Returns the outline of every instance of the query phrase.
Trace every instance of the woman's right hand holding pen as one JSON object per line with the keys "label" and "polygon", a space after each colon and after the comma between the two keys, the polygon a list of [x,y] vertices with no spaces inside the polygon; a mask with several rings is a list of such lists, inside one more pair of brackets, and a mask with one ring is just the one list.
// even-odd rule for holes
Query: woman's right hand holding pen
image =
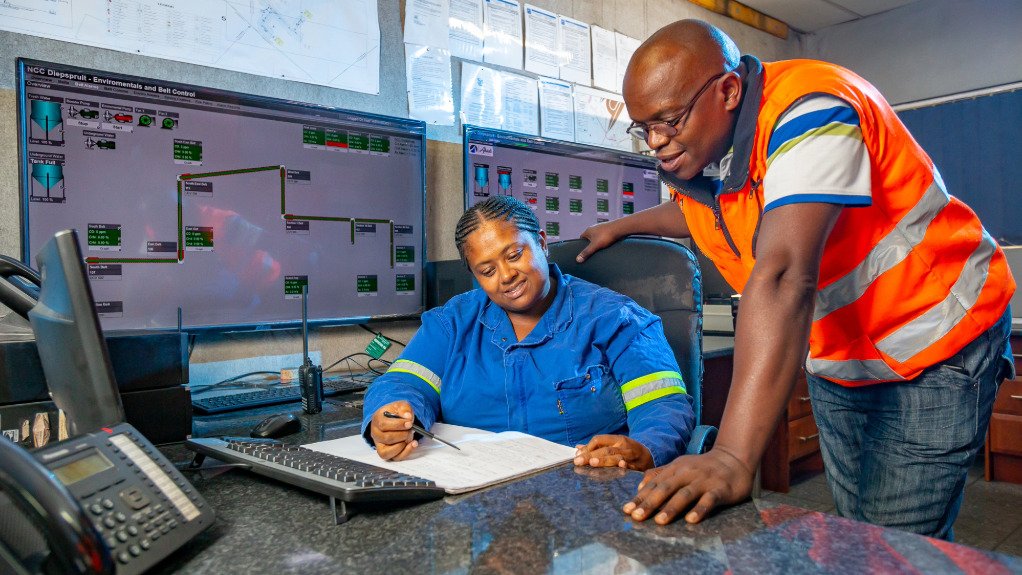
{"label": "woman's right hand holding pen", "polygon": [[[374,413],[370,426],[371,436],[376,446],[377,452],[382,459],[398,461],[407,458],[419,444],[414,438],[412,427],[414,420],[414,413],[409,403],[405,401],[396,401],[383,406]],[[389,418],[384,416],[384,411],[401,416],[398,418]]]}

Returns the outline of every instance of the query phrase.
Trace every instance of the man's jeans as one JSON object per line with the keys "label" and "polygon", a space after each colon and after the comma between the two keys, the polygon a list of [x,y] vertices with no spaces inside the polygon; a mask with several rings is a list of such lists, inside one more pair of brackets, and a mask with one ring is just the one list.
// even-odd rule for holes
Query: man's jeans
{"label": "man's jeans", "polygon": [[996,325],[951,358],[930,368],[911,381],[846,388],[815,376],[808,376],[815,419],[819,427],[822,456],[838,514],[853,519],[953,541],[953,526],[962,502],[967,473],[984,441],[997,389],[1003,379],[1015,377],[1009,342],[1011,322],[1010,308]]}

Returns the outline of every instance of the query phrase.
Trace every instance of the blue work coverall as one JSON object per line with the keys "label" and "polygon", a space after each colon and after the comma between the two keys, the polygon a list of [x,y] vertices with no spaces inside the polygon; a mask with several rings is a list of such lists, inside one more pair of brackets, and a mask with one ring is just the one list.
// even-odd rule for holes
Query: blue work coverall
{"label": "blue work coverall", "polygon": [[625,434],[648,448],[657,467],[683,454],[696,422],[691,401],[658,317],[621,294],[560,272],[557,266],[550,263],[550,278],[557,291],[550,307],[530,334],[518,342],[507,314],[478,289],[454,297],[445,305],[422,314],[422,325],[398,360],[371,385],[365,397],[362,434],[371,442],[368,430],[373,414],[386,404],[400,400],[409,402],[420,425],[428,430],[436,421],[494,431],[515,430],[569,446],[584,444],[597,434]]}

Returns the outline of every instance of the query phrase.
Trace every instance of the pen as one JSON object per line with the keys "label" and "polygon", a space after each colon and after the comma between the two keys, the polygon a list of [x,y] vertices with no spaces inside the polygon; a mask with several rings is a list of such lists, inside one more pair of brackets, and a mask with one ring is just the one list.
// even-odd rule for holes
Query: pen
{"label": "pen", "polygon": [[[434,434],[413,423],[411,429],[421,434],[451,447],[457,450],[461,451],[460,448],[453,444],[440,438]],[[387,411],[384,411],[383,415],[388,418],[397,419],[403,419],[401,416]]]}

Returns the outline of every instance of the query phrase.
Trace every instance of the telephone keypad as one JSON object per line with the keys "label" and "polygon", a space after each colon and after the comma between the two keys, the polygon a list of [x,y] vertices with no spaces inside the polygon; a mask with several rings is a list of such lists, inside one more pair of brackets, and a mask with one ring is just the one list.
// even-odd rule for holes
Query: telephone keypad
{"label": "telephone keypad", "polygon": [[[116,463],[114,472],[103,471],[70,486],[110,551],[112,558],[121,565],[117,572],[136,574],[152,566],[154,561],[166,556],[168,550],[179,546],[178,539],[186,540],[195,534],[195,530],[205,528],[213,518],[210,511],[198,511],[205,506],[201,497],[170,463],[164,459],[147,441],[131,431],[115,433],[91,445],[108,460]],[[185,533],[170,537],[169,532],[180,526]],[[168,541],[156,543],[164,535],[168,535]],[[54,459],[52,465],[62,464],[64,460]],[[85,448],[80,446],[76,454]]]}

